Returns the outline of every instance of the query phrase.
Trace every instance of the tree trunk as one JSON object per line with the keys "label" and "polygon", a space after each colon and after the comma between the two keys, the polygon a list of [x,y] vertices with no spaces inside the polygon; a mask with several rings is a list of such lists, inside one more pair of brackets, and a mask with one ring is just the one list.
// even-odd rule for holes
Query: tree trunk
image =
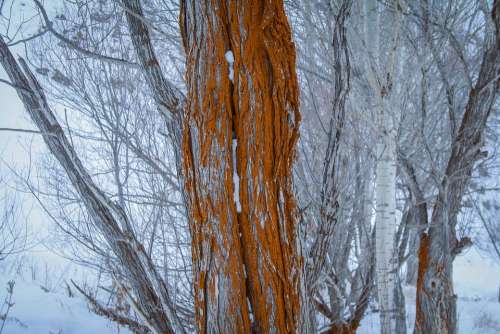
{"label": "tree trunk", "polygon": [[[375,187],[376,207],[375,230],[376,237],[375,244],[375,264],[378,300],[380,308],[381,334],[388,334],[395,333],[396,328],[395,303],[396,263],[395,244],[396,222],[396,149],[397,131],[395,126],[399,113],[397,109],[396,92],[393,88],[395,76],[396,64],[399,60],[398,48],[400,40],[401,14],[398,10],[394,12],[394,21],[389,28],[391,34],[388,48],[389,52],[383,57],[380,49],[379,38],[381,28],[385,23],[380,23],[380,14],[377,1],[367,1],[364,6],[365,18],[365,39],[370,53],[367,54],[368,60],[372,59],[382,69],[380,72],[372,66],[366,65],[370,87],[373,92],[375,107],[377,111],[377,127],[379,134],[376,150],[377,161]],[[394,0],[392,4],[399,7],[399,0]]]}
{"label": "tree trunk", "polygon": [[395,275],[397,280],[395,286],[394,296],[395,316],[396,317],[395,324],[395,333],[400,334],[407,334],[406,315],[406,308],[404,294],[402,287],[402,281],[399,275]]}
{"label": "tree trunk", "polygon": [[406,270],[406,284],[413,286],[415,286],[417,281],[418,261],[419,238],[419,234],[418,227],[415,223],[410,229],[410,235],[409,237],[410,241],[408,247],[408,258],[406,264],[407,265]]}
{"label": "tree trunk", "polygon": [[301,308],[301,261],[296,240],[296,208],[292,188],[292,168],[300,118],[298,107],[299,90],[295,70],[295,50],[282,1],[258,0],[239,2],[215,0],[201,3],[195,0],[182,2],[180,22],[187,59],[187,99],[184,117],[184,168],[188,207],[192,221],[191,225],[196,316],[199,333],[293,333],[298,331]]}
{"label": "tree trunk", "polygon": [[500,61],[500,7],[499,2],[494,0],[491,19],[495,27],[495,36],[485,36],[485,49],[476,85],[471,89],[460,127],[453,140],[451,153],[432,215],[431,222],[427,232],[422,234],[420,241],[415,330],[415,334],[452,334],[457,333],[456,318],[456,297],[453,292],[452,271],[452,261],[466,242],[456,239],[455,232],[457,217],[461,207],[461,200],[472,174],[474,163],[483,156],[481,149],[483,142],[483,134],[487,120],[491,112],[500,83],[498,76],[498,65]]}
{"label": "tree trunk", "polygon": [[412,207],[410,208],[408,225],[409,235],[408,253],[406,279],[406,284],[416,286],[418,271],[418,256],[421,232],[428,226],[428,220],[427,203],[421,188],[420,188],[415,169],[412,163],[407,159],[401,156],[400,157],[402,170],[410,189],[411,197],[411,203]]}
{"label": "tree trunk", "polygon": [[376,232],[376,240],[375,244],[376,260],[377,286],[380,310],[381,322],[381,333],[386,334],[395,332],[395,295],[396,271],[394,245],[394,238],[396,227],[396,135],[392,120],[390,115],[388,115],[387,110],[383,110],[380,116],[381,117],[379,130],[381,134],[380,142],[377,146],[377,156],[379,160],[376,167],[376,220],[375,224]]}
{"label": "tree trunk", "polygon": [[[415,334],[440,333],[452,334],[457,332],[456,323],[456,297],[453,292],[452,271],[452,260],[450,254],[445,250],[450,250],[448,245],[432,241],[428,234],[423,234],[420,241],[419,260],[419,270],[417,282],[417,304],[415,326]],[[444,222],[435,221],[444,229]],[[443,236],[442,232],[438,235]]]}

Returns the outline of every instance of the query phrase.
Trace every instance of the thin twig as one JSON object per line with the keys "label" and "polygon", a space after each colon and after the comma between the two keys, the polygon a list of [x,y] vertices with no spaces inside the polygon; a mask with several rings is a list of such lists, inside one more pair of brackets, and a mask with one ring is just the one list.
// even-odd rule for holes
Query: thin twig
{"label": "thin twig", "polygon": [[55,134],[53,133],[36,131],[36,130],[25,129],[9,128],[0,128],[0,131],[5,131],[18,132],[34,134],[48,135],[55,136]]}

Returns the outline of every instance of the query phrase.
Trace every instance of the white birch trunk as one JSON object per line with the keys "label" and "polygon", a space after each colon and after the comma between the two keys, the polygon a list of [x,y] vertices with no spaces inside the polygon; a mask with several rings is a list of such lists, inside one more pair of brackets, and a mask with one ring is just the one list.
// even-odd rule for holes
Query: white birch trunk
{"label": "white birch trunk", "polygon": [[379,299],[381,322],[381,333],[386,334],[391,333],[395,333],[395,316],[394,295],[396,279],[395,263],[394,258],[394,237],[396,228],[396,135],[392,118],[387,111],[382,108],[379,112],[379,125],[380,137],[377,146],[377,154],[378,160],[376,168],[376,223],[376,240],[375,245],[376,259],[377,290]]}
{"label": "white birch trunk", "polygon": [[395,19],[389,28],[392,32],[389,53],[383,57],[380,48],[380,42],[381,24],[377,1],[368,0],[365,4],[365,39],[367,47],[367,65],[368,81],[373,92],[376,111],[377,125],[379,136],[376,149],[377,157],[375,188],[376,212],[376,219],[375,223],[376,235],[375,247],[376,265],[377,289],[380,312],[381,334],[391,334],[396,332],[395,288],[397,282],[396,261],[394,249],[394,238],[396,230],[396,134],[395,120],[399,118],[395,100],[396,93],[393,84],[398,52],[400,24],[400,12],[395,13]]}

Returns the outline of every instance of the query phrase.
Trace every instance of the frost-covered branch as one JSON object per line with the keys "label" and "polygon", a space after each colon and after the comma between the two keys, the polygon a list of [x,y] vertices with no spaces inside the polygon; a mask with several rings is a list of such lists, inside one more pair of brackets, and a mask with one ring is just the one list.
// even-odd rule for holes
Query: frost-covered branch
{"label": "frost-covered branch", "polygon": [[[79,194],[98,229],[102,232],[104,237],[115,254],[123,265],[120,269],[124,272],[136,295],[141,311],[148,315],[147,323],[161,333],[183,333],[184,329],[176,313],[174,304],[171,300],[165,284],[154,267],[150,258],[148,257],[132,232],[131,224],[123,209],[115,203],[109,200],[106,196],[95,184],[79,159],[74,149],[64,133],[55,115],[50,108],[42,88],[22,57],[17,63],[2,38],[0,36],[0,62],[13,84],[24,88],[17,90],[18,95],[32,120],[42,133],[43,138],[50,151],[62,166],[72,184]],[[120,242],[120,240],[131,240],[128,242]],[[51,133],[56,135],[47,135]]]}

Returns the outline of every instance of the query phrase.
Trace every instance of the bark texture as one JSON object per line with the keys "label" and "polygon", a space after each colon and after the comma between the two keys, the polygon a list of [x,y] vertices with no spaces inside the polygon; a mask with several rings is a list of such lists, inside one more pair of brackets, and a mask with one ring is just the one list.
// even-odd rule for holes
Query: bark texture
{"label": "bark texture", "polygon": [[292,189],[292,168],[300,118],[298,107],[299,92],[295,70],[295,50],[282,1],[258,0],[240,2],[214,0],[205,2],[182,1],[180,24],[187,58],[186,79],[188,89],[184,131],[184,170],[191,224],[196,315],[199,333],[292,333],[298,330],[302,289],[300,285],[301,265],[296,242],[296,207]]}
{"label": "bark texture", "polygon": [[461,123],[452,143],[452,149],[445,173],[433,211],[430,224],[427,233],[422,234],[420,241],[415,330],[417,334],[457,333],[456,318],[456,297],[453,292],[452,275],[452,263],[454,258],[465,244],[467,240],[457,240],[455,234],[455,228],[463,194],[471,177],[474,163],[483,156],[481,149],[483,142],[483,133],[498,91],[500,80],[498,79],[500,58],[500,7],[498,1],[494,1],[491,19],[495,27],[494,35],[485,44],[485,49],[477,81],[475,85],[470,92],[469,97]]}

